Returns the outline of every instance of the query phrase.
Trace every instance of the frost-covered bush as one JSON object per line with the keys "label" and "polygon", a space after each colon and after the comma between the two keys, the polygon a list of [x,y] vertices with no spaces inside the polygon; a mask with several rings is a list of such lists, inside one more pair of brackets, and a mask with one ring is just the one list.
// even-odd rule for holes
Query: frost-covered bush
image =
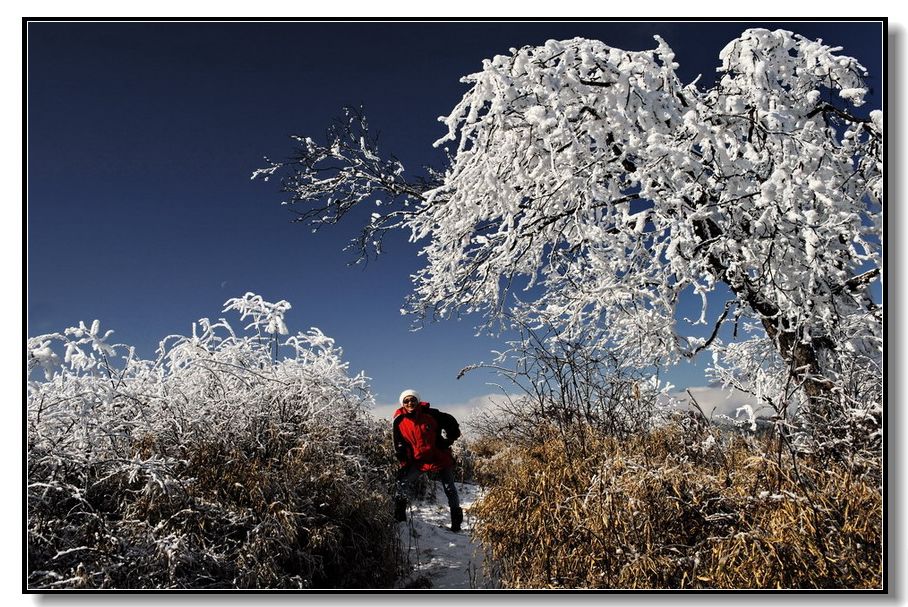
{"label": "frost-covered bush", "polygon": [[757,336],[731,343],[719,343],[713,353],[713,363],[707,372],[724,385],[752,395],[758,404],[756,408],[746,407],[752,424],[758,416],[771,420],[778,440],[793,454],[813,454],[834,460],[849,467],[854,474],[872,476],[880,484],[882,463],[883,369],[879,342],[866,347],[866,339],[841,339],[842,347],[825,355],[824,365],[828,370],[830,389],[812,398],[807,397],[797,376],[791,368],[765,339]]}
{"label": "frost-covered bush", "polygon": [[237,333],[226,319],[197,321],[190,336],[169,336],[161,342],[154,360],[142,360],[131,348],[110,342],[111,331],[102,332],[98,322],[28,339],[27,461],[28,583],[29,588],[249,588],[390,587],[397,569],[396,539],[391,532],[387,471],[391,469],[386,427],[370,418],[363,407],[372,401],[364,375],[350,376],[340,349],[318,329],[289,336],[283,319],[289,303],[272,304],[249,292],[226,303],[225,311],[234,310],[252,322]]}
{"label": "frost-covered bush", "polygon": [[549,319],[540,319],[519,313],[508,318],[518,334],[491,364],[474,365],[463,370],[461,375],[477,367],[494,369],[508,384],[505,393],[492,407],[475,412],[468,422],[482,438],[522,444],[533,444],[552,427],[557,428],[566,449],[583,451],[586,447],[583,439],[589,429],[612,436],[623,437],[650,429],[660,416],[657,401],[659,380],[646,370],[632,368],[614,351],[602,349],[594,327],[578,337],[565,336]]}

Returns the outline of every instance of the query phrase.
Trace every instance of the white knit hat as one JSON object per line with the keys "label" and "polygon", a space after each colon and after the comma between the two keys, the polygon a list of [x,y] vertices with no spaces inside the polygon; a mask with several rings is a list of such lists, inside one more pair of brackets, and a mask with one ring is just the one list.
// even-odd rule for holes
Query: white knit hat
{"label": "white knit hat", "polygon": [[415,390],[411,389],[407,389],[400,394],[399,401],[400,404],[403,404],[403,400],[408,396],[412,396],[416,397],[417,401],[421,401],[419,394]]}

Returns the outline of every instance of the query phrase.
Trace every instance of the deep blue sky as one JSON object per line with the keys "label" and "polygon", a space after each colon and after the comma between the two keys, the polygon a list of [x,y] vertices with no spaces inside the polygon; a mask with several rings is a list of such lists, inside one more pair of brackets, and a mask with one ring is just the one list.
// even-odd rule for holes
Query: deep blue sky
{"label": "deep blue sky", "polygon": [[[394,401],[402,388],[414,387],[435,404],[458,403],[495,390],[484,384],[495,377],[480,371],[455,381],[461,366],[489,358],[499,341],[474,337],[474,320],[438,322],[413,333],[399,311],[420,262],[404,235],[386,241],[386,254],[362,269],[342,249],[359,228],[354,222],[315,234],[292,219],[275,182],[249,181],[252,171],[263,166],[264,155],[279,159],[291,151],[290,133],[322,138],[325,128],[343,105],[362,104],[384,150],[395,154],[412,173],[437,156],[430,144],[445,132],[437,117],[448,113],[466,90],[459,77],[479,70],[483,59],[528,44],[584,35],[630,51],[654,48],[653,34],[660,33],[674,49],[683,81],[712,78],[720,49],[746,27],[781,27],[840,46],[870,69],[873,94],[865,110],[881,107],[882,28],[875,23],[711,22],[658,23],[478,23],[127,23],[33,22],[28,25],[27,329],[30,336],[97,319],[115,332],[116,341],[137,346],[140,356],[151,357],[159,339],[169,334],[186,333],[198,317],[218,318],[224,301],[251,290],[272,301],[285,298],[294,305],[287,317],[292,332],[317,326],[343,346],[352,371],[370,375],[380,405]],[[680,386],[704,385],[694,366],[671,371],[667,377]]]}

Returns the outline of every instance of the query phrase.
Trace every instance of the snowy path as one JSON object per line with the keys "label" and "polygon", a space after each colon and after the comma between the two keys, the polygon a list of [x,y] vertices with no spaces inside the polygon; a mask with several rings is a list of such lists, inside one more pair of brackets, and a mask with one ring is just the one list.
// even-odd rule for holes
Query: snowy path
{"label": "snowy path", "polygon": [[400,587],[446,589],[463,589],[496,587],[483,570],[483,554],[480,546],[471,539],[473,519],[470,510],[473,504],[480,496],[479,486],[469,483],[456,483],[464,515],[464,520],[461,531],[457,533],[450,531],[450,513],[440,483],[436,483],[436,500],[413,501],[408,510],[408,522],[398,524],[401,545],[413,570],[399,582]]}

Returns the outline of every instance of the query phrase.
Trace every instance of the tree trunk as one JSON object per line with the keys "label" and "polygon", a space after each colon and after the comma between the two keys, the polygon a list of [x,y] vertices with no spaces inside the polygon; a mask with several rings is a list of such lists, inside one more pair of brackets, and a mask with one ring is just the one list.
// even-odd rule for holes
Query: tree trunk
{"label": "tree trunk", "polygon": [[[806,343],[801,339],[799,328],[796,324],[783,317],[778,306],[763,295],[757,285],[743,272],[731,272],[730,265],[717,254],[711,252],[707,258],[714,277],[725,283],[739,299],[758,315],[769,338],[775,346],[782,359],[787,363],[793,380],[801,385],[813,409],[820,412],[827,403],[833,384],[827,378],[817,352],[824,340],[820,338],[814,338]],[[695,222],[695,232],[701,239],[702,244],[722,235],[722,231],[713,220],[706,218]]]}

